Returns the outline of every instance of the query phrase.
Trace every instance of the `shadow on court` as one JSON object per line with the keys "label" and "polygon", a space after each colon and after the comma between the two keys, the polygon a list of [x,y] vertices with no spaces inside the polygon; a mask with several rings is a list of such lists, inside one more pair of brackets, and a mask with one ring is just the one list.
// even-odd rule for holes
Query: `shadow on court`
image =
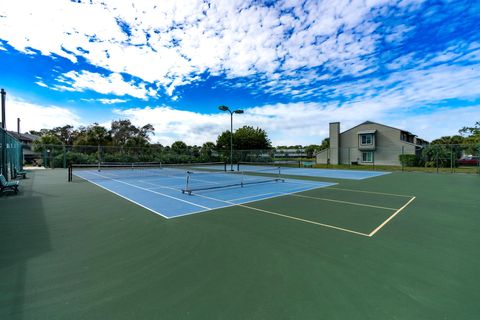
{"label": "shadow on court", "polygon": [[51,250],[49,233],[46,222],[41,198],[37,196],[30,196],[25,189],[30,187],[25,183],[21,185],[23,189],[15,199],[13,196],[0,198],[0,207],[2,208],[0,216],[0,318],[5,319],[22,319],[25,300],[27,294],[25,290],[28,276],[28,269],[29,261],[34,258],[44,254]]}

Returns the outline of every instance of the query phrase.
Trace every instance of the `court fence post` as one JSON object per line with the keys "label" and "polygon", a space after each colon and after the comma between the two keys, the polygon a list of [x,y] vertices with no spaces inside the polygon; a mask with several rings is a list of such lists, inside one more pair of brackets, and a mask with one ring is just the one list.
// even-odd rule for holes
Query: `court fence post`
{"label": "court fence post", "polygon": [[450,150],[450,159],[451,173],[454,173],[453,158],[453,145],[449,146],[451,147]]}
{"label": "court fence post", "polygon": [[477,173],[480,174],[480,145],[479,143],[478,148],[477,154],[479,158],[479,161],[477,163]]}
{"label": "court fence post", "polygon": [[402,160],[400,161],[401,163],[402,171],[403,173],[405,165],[404,150],[404,146],[402,146],[401,150]]}
{"label": "court fence post", "polygon": [[348,150],[348,160],[349,168],[351,168],[351,152],[350,148],[346,149]]}
{"label": "court fence post", "polygon": [[375,151],[373,151],[372,154],[372,169],[375,170]]}

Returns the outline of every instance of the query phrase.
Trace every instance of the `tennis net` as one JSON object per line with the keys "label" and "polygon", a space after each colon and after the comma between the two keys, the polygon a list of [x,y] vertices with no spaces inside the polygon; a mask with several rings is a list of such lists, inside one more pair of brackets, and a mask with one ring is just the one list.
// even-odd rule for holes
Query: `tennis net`
{"label": "tennis net", "polygon": [[192,194],[192,192],[222,188],[237,187],[243,187],[246,185],[274,182],[285,182],[281,175],[281,171],[280,166],[276,168],[265,168],[258,170],[231,171],[217,172],[188,171],[187,174],[186,184],[184,189],[182,189],[182,193]]}
{"label": "tennis net", "polygon": [[226,171],[226,163],[222,162],[199,163],[177,164],[165,164],[157,162],[136,162],[132,163],[122,162],[104,162],[106,163],[86,164],[71,164],[68,169],[68,181],[73,181],[74,176],[91,180],[118,179],[124,179],[150,177],[154,177],[185,176],[189,170],[202,170],[207,172]]}
{"label": "tennis net", "polygon": [[283,169],[293,168],[297,168],[301,167],[301,162],[296,160],[277,160],[279,161],[269,162],[238,162],[237,165],[237,171],[248,170],[255,170],[259,168],[268,169],[266,168],[273,169],[281,167]]}

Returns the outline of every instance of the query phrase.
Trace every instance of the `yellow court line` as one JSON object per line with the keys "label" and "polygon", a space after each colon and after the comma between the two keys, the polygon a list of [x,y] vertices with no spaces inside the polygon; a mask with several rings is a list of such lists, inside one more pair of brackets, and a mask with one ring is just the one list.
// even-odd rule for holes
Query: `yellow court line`
{"label": "yellow court line", "polygon": [[369,207],[373,208],[386,210],[393,211],[397,210],[397,208],[393,208],[378,206],[366,204],[351,202],[339,200],[330,199],[326,198],[315,197],[303,195],[295,194],[289,194],[289,196],[292,196],[306,198],[324,201],[339,203],[352,205],[359,206]]}
{"label": "yellow court line", "polygon": [[400,208],[387,219],[380,225],[369,234],[370,238],[371,237],[375,234],[381,229],[390,221],[397,215],[405,208],[414,200],[417,198],[414,196],[404,205]]}
{"label": "yellow court line", "polygon": [[317,222],[304,219],[290,216],[278,213],[271,211],[261,209],[244,205],[240,204],[236,205],[242,207],[249,209],[282,217],[299,221],[312,224],[321,226],[338,230],[354,234],[361,235],[366,237],[370,237],[370,235],[355,231],[343,228],[330,225]]}
{"label": "yellow court line", "polygon": [[326,187],[323,189],[329,189],[338,190],[355,192],[364,193],[374,194],[385,195],[393,196],[410,198],[414,196],[411,195],[406,195],[387,193],[380,192],[368,191],[352,189],[341,188],[331,187]]}
{"label": "yellow court line", "polygon": [[197,196],[217,201],[231,204],[233,206],[237,206],[249,209],[278,216],[307,223],[308,223],[320,226],[334,229],[346,232],[363,236],[370,237],[368,234],[363,233],[352,230],[339,227],[308,220],[290,216],[271,211],[266,210],[248,206],[241,204],[237,204],[227,200],[222,200],[214,198],[199,194],[194,195]]}

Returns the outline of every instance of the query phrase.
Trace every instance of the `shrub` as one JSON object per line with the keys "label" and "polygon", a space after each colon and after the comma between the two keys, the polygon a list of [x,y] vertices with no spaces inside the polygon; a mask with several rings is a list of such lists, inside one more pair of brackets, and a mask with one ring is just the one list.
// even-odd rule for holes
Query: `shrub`
{"label": "shrub", "polygon": [[404,166],[410,167],[421,166],[421,160],[417,155],[411,154],[401,154],[403,155],[399,155],[399,159],[400,163]]}

